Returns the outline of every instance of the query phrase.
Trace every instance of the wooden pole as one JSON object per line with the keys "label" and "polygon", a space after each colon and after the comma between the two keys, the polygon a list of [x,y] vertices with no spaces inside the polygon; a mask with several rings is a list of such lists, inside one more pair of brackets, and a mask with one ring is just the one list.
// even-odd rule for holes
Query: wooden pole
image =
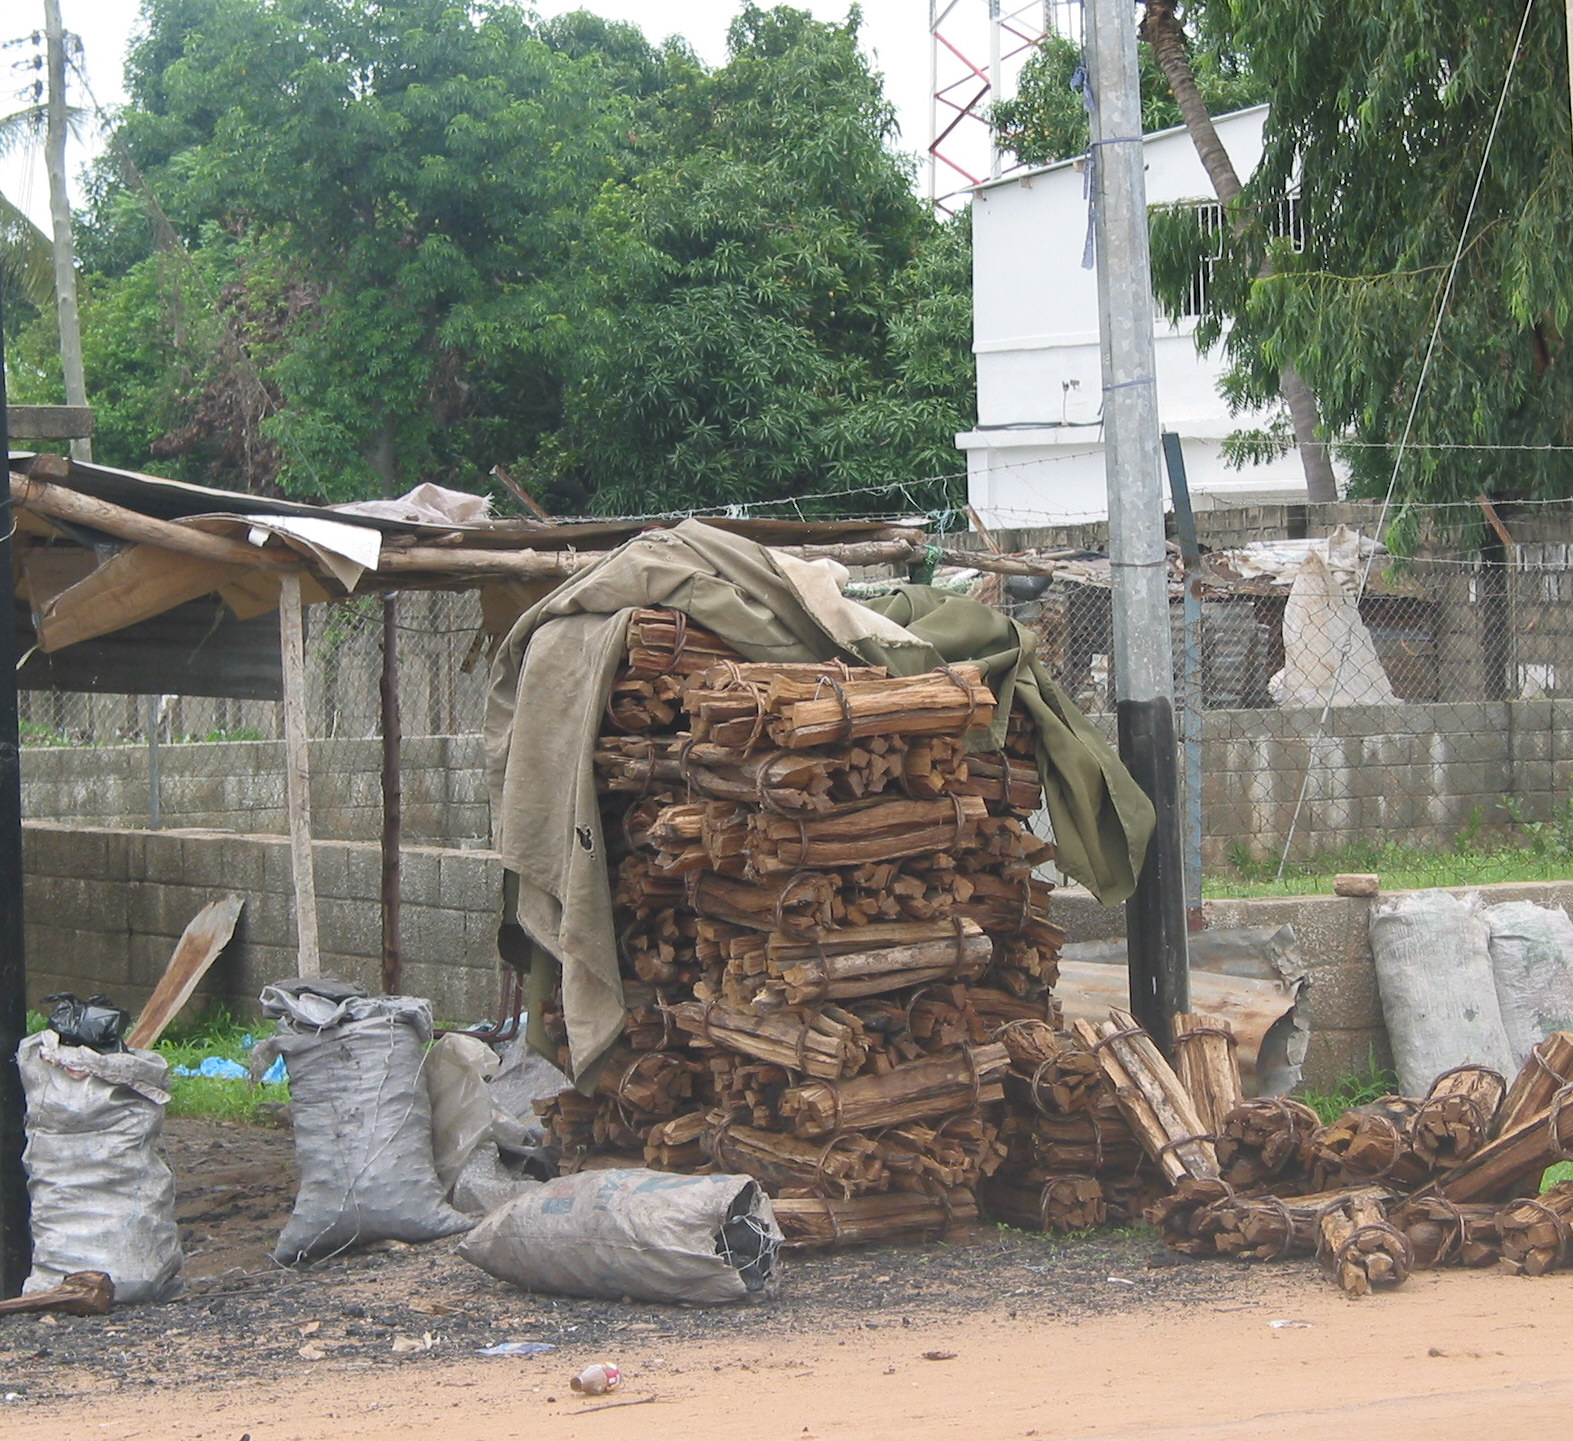
{"label": "wooden pole", "polygon": [[382,745],[382,795],[383,809],[381,839],[382,991],[393,996],[402,993],[401,887],[402,780],[401,775],[401,746],[402,732],[398,685],[399,676],[397,638],[398,595],[392,593],[383,598],[383,663],[380,684]]}
{"label": "wooden pole", "polygon": [[288,816],[296,907],[299,974],[304,977],[319,976],[321,969],[311,832],[302,605],[299,575],[289,574],[282,577],[280,603],[281,646]]}
{"label": "wooden pole", "polygon": [[[15,624],[10,614],[0,626],[0,1298],[17,1295],[31,1267],[30,1211],[25,1168],[23,1164],[25,1102],[15,1055],[26,1028],[26,969],[23,915],[23,865]],[[14,612],[12,548],[16,514],[8,496],[0,497],[0,593]],[[9,452],[4,367],[0,364],[0,451]],[[3,296],[0,296],[0,355],[4,350]]]}

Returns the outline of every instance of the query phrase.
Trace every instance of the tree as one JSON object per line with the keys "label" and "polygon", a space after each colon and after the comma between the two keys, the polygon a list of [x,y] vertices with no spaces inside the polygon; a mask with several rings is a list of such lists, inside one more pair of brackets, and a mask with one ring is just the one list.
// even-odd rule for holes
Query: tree
{"label": "tree", "polygon": [[[1520,7],[1445,6],[1431,0],[1396,8],[1365,0],[1309,11],[1256,0],[1233,0],[1234,35],[1274,94],[1264,160],[1241,197],[1251,228],[1216,264],[1203,326],[1215,337],[1227,330],[1232,393],[1246,403],[1266,397],[1277,366],[1290,357],[1317,393],[1330,431],[1344,435],[1356,493],[1383,493],[1416,394],[1448,268],[1458,244],[1522,16]],[[1559,14],[1535,8],[1529,23],[1414,423],[1412,450],[1397,477],[1399,498],[1432,501],[1567,495],[1573,490],[1573,466],[1557,448],[1573,441],[1573,386],[1564,349],[1573,297],[1562,255],[1573,209],[1566,50]],[[1195,259],[1194,229],[1171,215],[1155,225],[1155,261],[1169,280]],[[1304,230],[1303,250],[1282,239],[1266,244],[1264,217],[1297,187]],[[1255,259],[1266,245],[1274,274],[1258,277]]]}
{"label": "tree", "polygon": [[[769,11],[749,3],[731,27],[729,62],[713,74],[677,65],[652,138],[653,162],[629,187],[605,192],[594,221],[604,261],[597,268],[597,293],[564,385],[564,427],[536,458],[535,472],[558,496],[625,511],[806,496],[865,478],[876,459],[885,473],[926,473],[940,445],[952,470],[954,421],[970,401],[970,376],[946,399],[916,394],[903,379],[902,327],[921,311],[919,272],[965,295],[966,280],[921,258],[936,236],[936,224],[913,194],[910,167],[886,148],[895,118],[857,45],[857,17],[831,25],[784,6]],[[953,304],[943,308],[953,339],[967,335]]]}

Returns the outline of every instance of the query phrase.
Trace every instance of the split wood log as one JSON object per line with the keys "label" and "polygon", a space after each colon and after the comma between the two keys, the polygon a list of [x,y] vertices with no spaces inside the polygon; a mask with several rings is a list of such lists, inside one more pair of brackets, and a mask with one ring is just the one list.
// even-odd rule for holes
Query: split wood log
{"label": "split wood log", "polygon": [[1006,1167],[1017,1178],[1037,1174],[1096,1174],[1102,1179],[1131,1175],[1142,1169],[1147,1157],[1111,1094],[1107,1094],[1092,1108],[1065,1116],[1042,1116],[1009,1107],[1001,1123],[1001,1134],[1010,1147]]}
{"label": "split wood log", "polygon": [[792,749],[823,744],[841,745],[863,736],[933,734],[963,736],[970,730],[991,725],[996,701],[976,666],[963,664],[913,676],[869,679],[798,681],[782,676],[772,680],[762,703],[770,716],[766,729],[777,743]]}
{"label": "split wood log", "polygon": [[[839,801],[833,792],[836,778],[847,770],[848,762],[842,757],[776,750],[759,752],[719,764],[702,764],[700,755],[713,752],[733,755],[727,748],[689,745],[686,736],[604,735],[598,738],[594,759],[599,784],[608,791],[646,793],[656,784],[684,786],[698,797],[755,804],[778,813],[821,813],[852,802]],[[628,724],[627,716],[619,714],[617,722],[627,730],[650,728]],[[614,709],[620,693],[614,686]]]}
{"label": "split wood log", "polygon": [[914,1122],[880,1132],[876,1139],[878,1152],[889,1173],[891,1190],[937,1194],[961,1187],[975,1190],[981,1180],[994,1174],[1005,1157],[1006,1147],[998,1138],[998,1129],[979,1113],[949,1116],[935,1126]]}
{"label": "split wood log", "polygon": [[839,885],[837,876],[807,870],[758,884],[708,871],[693,872],[687,883],[686,903],[699,915],[757,931],[794,933],[827,929],[837,924]]}
{"label": "split wood log", "polygon": [[1223,1120],[1243,1099],[1240,1073],[1236,1052],[1236,1037],[1228,1021],[1191,1014],[1177,1014],[1173,1021],[1176,1070],[1205,1131],[1216,1137],[1221,1130]]}
{"label": "split wood log", "polygon": [[1107,1207],[1102,1186],[1096,1178],[1083,1175],[1061,1175],[1048,1178],[1040,1183],[1025,1184],[1000,1176],[990,1177],[979,1189],[979,1203],[986,1217],[1023,1230],[1062,1233],[1104,1225],[1107,1219]]}
{"label": "split wood log", "polygon": [[853,1132],[842,1132],[823,1142],[811,1142],[777,1132],[734,1124],[716,1112],[709,1116],[703,1138],[704,1152],[726,1171],[749,1175],[760,1181],[772,1195],[785,1190],[797,1194],[845,1200],[855,1196],[886,1190],[889,1180],[879,1147],[872,1138]]}
{"label": "split wood log", "polygon": [[691,623],[686,613],[669,608],[641,608],[633,611],[627,629],[627,664],[629,674],[646,678],[668,675],[688,676],[726,661],[739,661],[743,658],[732,648],[713,634]]}
{"label": "split wood log", "polygon": [[815,1198],[785,1198],[774,1201],[773,1210],[788,1249],[836,1248],[853,1245],[943,1238],[950,1231],[977,1218],[975,1194],[963,1189],[939,1197],[910,1193],[867,1195],[844,1201]]}
{"label": "split wood log", "polygon": [[1360,1298],[1376,1287],[1395,1287],[1407,1279],[1412,1268],[1412,1251],[1407,1237],[1387,1221],[1378,1192],[1356,1192],[1344,1205],[1327,1210],[1320,1218],[1321,1247],[1319,1253],[1323,1265],[1348,1296]]}
{"label": "split wood log", "polygon": [[704,1068],[696,1062],[672,1051],[636,1051],[617,1045],[607,1055],[597,1074],[596,1094],[644,1117],[645,1121],[672,1116],[695,1095],[694,1079]]}
{"label": "split wood log", "polygon": [[1433,1173],[1429,1161],[1415,1150],[1409,1128],[1422,1103],[1412,1098],[1385,1095],[1373,1102],[1352,1108],[1318,1133],[1315,1146],[1318,1168],[1329,1179],[1385,1181],[1402,1190],[1409,1190],[1426,1182]]}
{"label": "split wood log", "polygon": [[1089,1109],[1108,1086],[1098,1055],[1066,1032],[1061,1032],[1040,1021],[1011,1022],[996,1032],[993,1038],[1006,1046],[1012,1058],[1012,1071],[1006,1082],[1007,1094],[1016,1104],[1026,1104],[1045,1115],[1068,1114]]}
{"label": "split wood log", "polygon": [[855,1075],[868,1057],[861,1023],[855,1015],[834,1006],[759,1014],[713,1003],[692,1001],[674,1005],[669,1010],[676,1027],[710,1045],[718,1046],[815,1077],[833,1080]]}
{"label": "split wood log", "polygon": [[991,1044],[974,1048],[962,1047],[955,1054],[917,1060],[880,1075],[864,1075],[842,1082],[812,1081],[788,1089],[781,1098],[780,1112],[800,1136],[822,1136],[846,1129],[860,1130],[940,1117],[1002,1100],[1003,1093],[998,1080],[1009,1064],[1005,1047]]}
{"label": "split wood log", "polygon": [[1188,1255],[1212,1255],[1215,1250],[1210,1233],[1202,1227],[1201,1220],[1213,1205],[1234,1196],[1233,1188],[1217,1177],[1180,1177],[1168,1194],[1160,1197],[1147,1208],[1145,1219],[1156,1229],[1170,1248]]}
{"label": "split wood log", "polygon": [[1315,1141],[1322,1127],[1318,1115],[1306,1104],[1286,1097],[1267,1097],[1243,1101],[1226,1114],[1219,1128],[1216,1146],[1222,1177],[1239,1190],[1268,1185],[1282,1195],[1309,1178],[1315,1156]]}
{"label": "split wood log", "polygon": [[203,907],[187,925],[153,993],[126,1039],[126,1044],[133,1049],[151,1048],[179,1013],[233,934],[236,922],[244,903],[239,895],[230,894]]}
{"label": "split wood log", "polygon": [[1500,1236],[1501,1260],[1505,1268],[1524,1275],[1538,1276],[1567,1268],[1573,1259],[1573,1185],[1564,1181],[1538,1196],[1514,1201],[1500,1211],[1497,1220]]}
{"label": "split wood log", "polygon": [[1042,789],[1038,768],[1032,760],[1000,754],[974,753],[967,757],[964,777],[951,779],[943,788],[953,794],[974,795],[986,800],[994,814],[1007,813],[1026,820],[1042,807]]}
{"label": "split wood log", "polygon": [[1126,1121],[1150,1157],[1169,1179],[1218,1177],[1218,1163],[1211,1136],[1206,1131],[1182,1083],[1147,1034],[1130,1013],[1115,1008],[1110,1011],[1111,1020],[1098,1026],[1079,1020],[1072,1029],[1098,1056]]}
{"label": "split wood log", "polygon": [[1551,1034],[1533,1047],[1529,1058],[1511,1085],[1500,1109],[1497,1122],[1498,1134],[1502,1135],[1545,1113],[1557,1091],[1573,1082],[1573,1032],[1559,1031]]}
{"label": "split wood log", "polygon": [[75,1316],[105,1315],[111,1311],[114,1297],[114,1283],[108,1274],[97,1271],[83,1271],[66,1274],[57,1286],[0,1301],[0,1316],[53,1313]]}
{"label": "split wood log", "polygon": [[946,979],[974,980],[981,976],[993,960],[993,942],[972,923],[961,921],[946,939],[838,953],[826,953],[788,962],[785,957],[770,959],[771,969],[779,974],[779,981],[772,981],[767,989],[780,994],[788,1005],[820,1000],[862,997]]}
{"label": "split wood log", "polygon": [[[796,819],[756,813],[747,815],[746,841],[739,840],[738,849],[746,849],[747,874],[756,879],[812,868],[854,865],[970,846],[977,836],[977,822],[986,816],[985,803],[975,797],[950,797],[929,801],[890,801],[828,816]],[[709,815],[720,803],[708,805],[704,841],[714,867],[721,870],[729,851],[713,847]]]}
{"label": "split wood log", "polygon": [[614,680],[609,691],[605,719],[619,731],[637,735],[654,731],[669,730],[677,723],[682,684],[676,677],[664,676],[645,678],[623,676]]}
{"label": "split wood log", "polygon": [[706,1128],[706,1116],[704,1110],[695,1110],[652,1126],[646,1136],[644,1159],[646,1166],[658,1170],[678,1172],[693,1172],[705,1164],[707,1157],[701,1142]]}
{"label": "split wood log", "polygon": [[1473,1269],[1494,1264],[1501,1254],[1500,1208],[1494,1204],[1473,1204],[1455,1205],[1439,1195],[1409,1198],[1390,1212],[1388,1219],[1410,1242],[1415,1269],[1432,1269],[1454,1263]]}
{"label": "split wood log", "polygon": [[1384,1206],[1392,1194],[1381,1188],[1359,1188],[1353,1191],[1322,1192],[1286,1199],[1272,1195],[1250,1196],[1233,1195],[1212,1203],[1194,1222],[1196,1230],[1210,1238],[1214,1253],[1265,1260],[1316,1255],[1321,1242],[1321,1221],[1330,1211],[1346,1207],[1358,1197]]}
{"label": "split wood log", "polygon": [[1437,1078],[1410,1123],[1410,1138],[1415,1151],[1435,1171],[1450,1169],[1478,1151],[1495,1134],[1495,1120],[1508,1088],[1502,1076],[1490,1068],[1471,1064],[1453,1068]]}
{"label": "split wood log", "polygon": [[1018,1020],[1041,1020],[1057,1030],[1061,1028],[1062,1019],[1058,1000],[1044,992],[1030,997],[1021,997],[1006,991],[986,986],[972,986],[969,991],[969,1001],[975,1011],[987,1024],[998,1026]]}

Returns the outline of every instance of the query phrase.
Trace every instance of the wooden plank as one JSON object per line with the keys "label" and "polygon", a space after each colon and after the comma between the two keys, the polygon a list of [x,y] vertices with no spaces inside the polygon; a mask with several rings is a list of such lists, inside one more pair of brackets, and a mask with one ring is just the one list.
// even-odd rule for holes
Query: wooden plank
{"label": "wooden plank", "polygon": [[287,799],[296,908],[299,976],[314,977],[321,973],[311,831],[302,606],[299,576],[287,575],[283,578],[279,609],[284,700]]}
{"label": "wooden plank", "polygon": [[94,434],[95,418],[92,407],[61,405],[7,405],[8,434],[12,440],[66,440],[87,438]]}
{"label": "wooden plank", "polygon": [[243,904],[241,896],[230,894],[205,906],[186,927],[158,984],[127,1038],[130,1047],[139,1049],[153,1047],[185,1004],[232,935]]}

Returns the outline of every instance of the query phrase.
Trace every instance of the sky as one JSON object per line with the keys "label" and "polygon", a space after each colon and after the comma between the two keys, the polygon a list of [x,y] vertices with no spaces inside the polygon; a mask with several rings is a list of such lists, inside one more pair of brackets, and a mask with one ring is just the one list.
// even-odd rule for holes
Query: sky
{"label": "sky", "polygon": [[[897,148],[917,154],[928,144],[930,68],[927,3],[923,0],[861,0],[863,45],[885,78],[886,94],[896,108],[901,128]],[[652,42],[681,34],[708,64],[724,62],[726,30],[742,0],[539,0],[528,8],[545,17],[581,8],[639,25]],[[64,25],[83,39],[85,65],[96,102],[107,110],[126,99],[122,81],[124,55],[140,9],[137,0],[61,0]],[[41,159],[12,157],[0,161],[0,190],[42,224],[47,225],[47,185]],[[0,115],[31,101],[33,45],[25,43],[0,49]],[[987,0],[959,0],[952,19],[952,29],[969,55],[985,55]],[[42,26],[42,0],[8,0],[0,9],[0,43],[27,36],[32,25]],[[851,0],[790,0],[823,20],[844,20]],[[68,155],[68,168],[75,177],[96,149],[74,144]],[[986,143],[980,129],[975,145],[977,159],[965,156],[973,166],[986,165]],[[948,56],[942,79],[961,74]]]}

